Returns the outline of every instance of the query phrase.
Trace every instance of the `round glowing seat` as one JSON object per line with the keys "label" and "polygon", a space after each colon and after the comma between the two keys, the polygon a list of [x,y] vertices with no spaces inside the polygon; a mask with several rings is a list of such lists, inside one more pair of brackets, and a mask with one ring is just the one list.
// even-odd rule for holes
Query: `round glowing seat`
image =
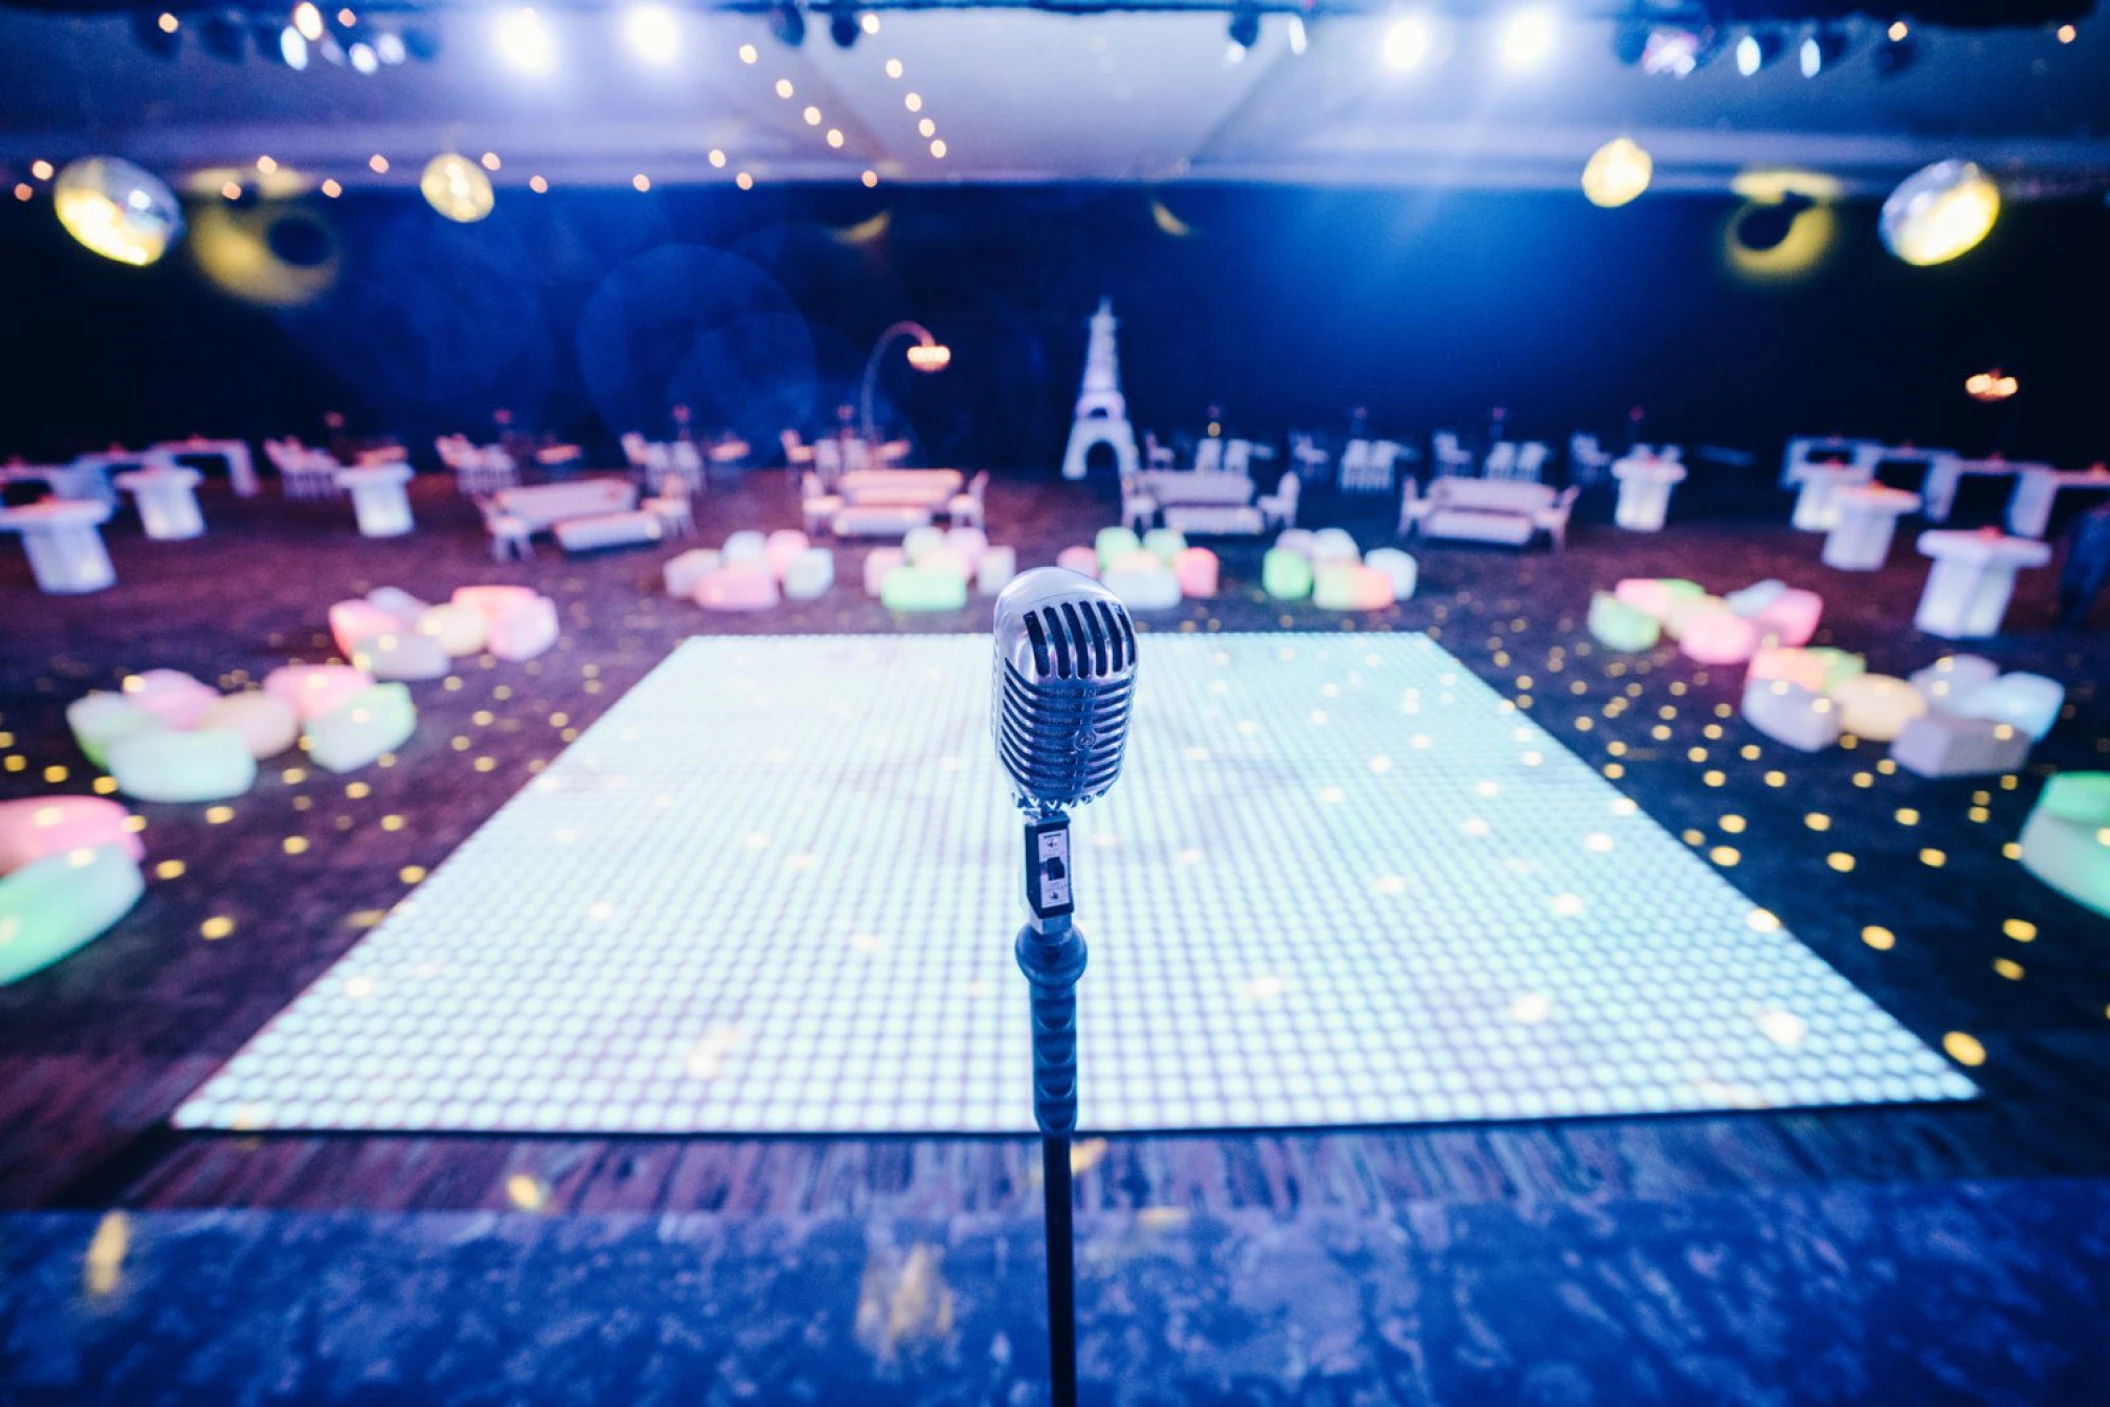
{"label": "round glowing seat", "polygon": [[783,592],[787,599],[804,601],[816,599],[826,594],[834,582],[834,554],[826,548],[808,547],[793,557],[785,564],[782,579]]}
{"label": "round glowing seat", "polygon": [[1319,528],[1313,533],[1308,556],[1315,569],[1335,564],[1360,562],[1360,550],[1351,535],[1343,529],[1336,527]]}
{"label": "round glowing seat", "polygon": [[1816,593],[1797,588],[1788,588],[1778,593],[1751,617],[1761,637],[1780,645],[1795,647],[1805,646],[1814,634],[1822,613],[1822,599]]}
{"label": "round glowing seat", "polygon": [[2049,778],[2024,826],[2020,837],[2021,863],[2036,877],[2076,902],[2110,916],[2110,772],[2068,772]]}
{"label": "round glowing seat", "polygon": [[1103,570],[1121,556],[1141,550],[1141,541],[1135,532],[1126,527],[1116,526],[1100,530],[1095,538],[1094,549],[1099,567]]}
{"label": "round glowing seat", "polygon": [[1944,706],[1964,716],[2010,723],[2025,733],[2034,741],[2041,741],[2052,729],[2064,707],[2065,691],[2061,684],[2047,677],[2027,672],[2013,672],[1981,685]]}
{"label": "round glowing seat", "polygon": [[116,584],[115,572],[98,529],[112,511],[106,502],[75,499],[48,499],[18,507],[0,509],[0,531],[20,532],[36,585],[46,594],[75,594],[99,591]]}
{"label": "round glowing seat", "polygon": [[107,767],[119,790],[136,799],[155,802],[190,803],[227,799],[245,793],[256,779],[256,763],[242,734],[229,728],[134,733],[109,744]]}
{"label": "round glowing seat", "polygon": [[1182,593],[1176,572],[1154,554],[1145,550],[1126,554],[1107,567],[1101,579],[1104,585],[1133,612],[1152,612],[1176,608],[1181,603]]}
{"label": "round glowing seat", "polygon": [[1018,573],[1016,548],[1006,545],[988,546],[980,556],[976,567],[975,590],[982,595],[995,595],[1000,593]]}
{"label": "round glowing seat", "polygon": [[385,586],[369,591],[365,599],[372,606],[387,613],[403,626],[414,626],[420,617],[430,608],[430,604],[397,587]]}
{"label": "round glowing seat", "polygon": [[1680,639],[1692,622],[1715,613],[1729,613],[1720,598],[1702,593],[1696,596],[1679,596],[1672,599],[1661,618],[1663,633],[1674,641]]}
{"label": "round glowing seat", "polygon": [[1418,584],[1418,564],[1411,555],[1397,548],[1375,548],[1363,557],[1364,566],[1383,572],[1391,583],[1395,601],[1411,600]]}
{"label": "round glowing seat", "polygon": [[696,603],[710,611],[743,612],[768,609],[779,605],[779,588],[776,576],[764,559],[728,559],[718,570],[705,577],[697,589]]}
{"label": "round glowing seat", "polygon": [[483,613],[469,606],[448,602],[429,607],[416,617],[413,628],[419,633],[433,639],[449,658],[460,658],[480,652],[488,642],[488,622]]}
{"label": "round glowing seat", "polygon": [[973,567],[977,567],[983,556],[989,549],[989,542],[985,531],[981,527],[965,524],[950,527],[945,533],[944,544],[947,549],[962,557]]}
{"label": "round glowing seat", "polygon": [[1829,693],[1841,710],[1840,724],[1844,730],[1874,741],[1886,742],[1896,738],[1908,722],[1929,712],[1927,702],[1906,680],[1884,675],[1864,673],[1838,682]]}
{"label": "round glowing seat", "polygon": [[1808,753],[1835,745],[1841,733],[1841,710],[1833,700],[1786,679],[1747,678],[1740,710],[1744,720],[1763,734],[1785,745]]}
{"label": "round glowing seat", "polygon": [[888,575],[906,565],[905,554],[901,548],[881,547],[870,550],[863,563],[863,581],[866,594],[877,599],[882,596],[884,582]]}
{"label": "round glowing seat", "polygon": [[505,612],[532,600],[537,593],[531,587],[507,585],[480,585],[458,588],[452,595],[452,602],[476,610],[489,622]]}
{"label": "round glowing seat", "polygon": [[1188,545],[1183,533],[1176,529],[1168,528],[1153,528],[1143,535],[1143,548],[1169,566],[1174,564],[1179,555],[1186,550]]}
{"label": "round glowing seat", "polygon": [[909,612],[947,611],[964,608],[967,601],[967,580],[964,573],[951,570],[932,570],[910,564],[890,573],[882,584],[881,603],[890,610]]}
{"label": "round glowing seat", "polygon": [[1219,590],[1220,564],[1216,554],[1206,548],[1190,547],[1180,552],[1172,563],[1174,573],[1179,583],[1182,595],[1189,599],[1212,599]]}
{"label": "round glowing seat", "polygon": [[1973,691],[1999,677],[1999,668],[1993,661],[1974,655],[1964,654],[1945,656],[1909,676],[1909,681],[1934,708],[1952,709],[1955,704]]}
{"label": "round glowing seat", "polygon": [[295,747],[300,731],[300,720],[294,708],[282,698],[257,690],[222,697],[200,722],[203,728],[229,730],[239,734],[252,757],[259,759],[275,756]]}
{"label": "round glowing seat", "polygon": [[1696,583],[1681,579],[1632,578],[1620,581],[1615,585],[1614,594],[1619,600],[1644,612],[1660,622],[1668,615],[1675,602],[1705,596],[1705,591]]}
{"label": "round glowing seat", "polygon": [[135,706],[158,715],[172,729],[192,728],[219,699],[218,691],[183,672],[167,669],[154,669],[125,677],[122,687],[125,699]]}
{"label": "round glowing seat", "polygon": [[47,857],[75,849],[114,844],[135,860],[144,857],[144,847],[137,834],[129,829],[130,812],[122,804],[105,797],[68,795],[0,801],[0,874],[5,874]]}
{"label": "round glowing seat", "polygon": [[358,529],[362,536],[373,538],[398,536],[410,532],[414,526],[407,490],[413,470],[399,463],[339,469],[332,476],[337,486],[347,491],[352,499]]}
{"label": "round glowing seat", "polygon": [[362,639],[350,654],[350,663],[372,674],[377,681],[399,680],[428,680],[440,678],[448,672],[450,658],[435,637],[410,629],[393,626],[387,630]]}
{"label": "round glowing seat", "polygon": [[943,549],[946,541],[946,530],[932,525],[925,525],[911,529],[903,536],[900,550],[906,562],[912,565],[918,564],[927,554]]}
{"label": "round glowing seat", "polygon": [[1696,611],[1683,620],[1678,640],[1680,652],[1698,663],[1719,665],[1747,662],[1758,647],[1760,636],[1757,624],[1725,607]]}
{"label": "round glowing seat", "polygon": [[722,564],[721,554],[714,550],[697,548],[685,551],[668,560],[662,567],[662,582],[667,595],[677,600],[693,600],[697,589],[703,578]]}
{"label": "round glowing seat", "polygon": [[110,743],[131,733],[166,729],[168,725],[161,716],[131,703],[120,694],[95,691],[67,705],[66,718],[77,744],[90,761],[98,767],[106,766],[106,750]]}
{"label": "round glowing seat", "polygon": [[263,680],[263,690],[287,702],[301,719],[305,720],[333,711],[350,698],[373,686],[376,681],[364,671],[348,665],[314,665],[296,664],[273,669]]}
{"label": "round glowing seat", "polygon": [[554,601],[547,597],[531,594],[525,602],[514,602],[487,620],[487,650],[498,658],[511,662],[519,662],[535,658],[554,646],[559,634],[559,621]]}
{"label": "round glowing seat", "polygon": [[729,535],[722,548],[722,559],[727,564],[766,561],[768,553],[767,538],[761,531],[743,530]]}
{"label": "round glowing seat", "polygon": [[416,712],[406,686],[400,683],[381,683],[352,696],[336,709],[307,721],[304,726],[309,761],[330,771],[341,773],[364,767],[407,742],[415,729]]}
{"label": "round glowing seat", "polygon": [[1288,528],[1278,534],[1274,547],[1278,550],[1293,553],[1309,560],[1313,555],[1316,534],[1312,530],[1306,529]]}
{"label": "round glowing seat", "polygon": [[144,878],[133,853],[121,845],[112,844],[77,848],[36,860],[0,878],[0,986],[7,985],[55,963],[103,933],[132,908],[144,892]]}
{"label": "round glowing seat", "polygon": [[402,628],[401,622],[393,615],[362,598],[332,604],[328,610],[328,622],[332,639],[340,655],[349,661],[363,642],[372,636],[393,632]]}
{"label": "round glowing seat", "polygon": [[1776,579],[1766,579],[1724,595],[1723,600],[1727,606],[1738,614],[1748,617],[1755,616],[1788,590],[1786,584]]}
{"label": "round glowing seat", "polygon": [[1385,609],[1395,604],[1391,578],[1384,573],[1352,561],[1332,560],[1318,566],[1313,575],[1313,602],[1321,609],[1340,611],[1365,611]]}
{"label": "round glowing seat", "polygon": [[1314,583],[1314,575],[1311,560],[1295,552],[1278,547],[1268,551],[1263,558],[1262,586],[1267,595],[1278,600],[1300,600],[1310,596]]}
{"label": "round glowing seat", "polygon": [[772,570],[781,582],[792,560],[810,548],[811,543],[805,532],[794,529],[781,529],[771,532],[767,537],[765,547],[765,557]]}
{"label": "round glowing seat", "polygon": [[1611,593],[1595,592],[1592,597],[1587,619],[1587,629],[1595,640],[1610,649],[1626,652],[1652,650],[1660,641],[1661,627],[1655,615]]}
{"label": "round glowing seat", "polygon": [[1058,554],[1056,565],[1063,568],[1083,575],[1097,577],[1099,568],[1099,557],[1094,547],[1074,546],[1063,550]]}

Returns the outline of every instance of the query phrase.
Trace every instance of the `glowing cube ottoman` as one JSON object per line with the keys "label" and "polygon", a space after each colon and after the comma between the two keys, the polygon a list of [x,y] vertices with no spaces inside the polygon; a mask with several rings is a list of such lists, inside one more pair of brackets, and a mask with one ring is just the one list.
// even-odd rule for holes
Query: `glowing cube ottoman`
{"label": "glowing cube ottoman", "polygon": [[1899,767],[1929,778],[1959,777],[2014,772],[2026,763],[2032,739],[2014,724],[1934,712],[1908,721],[1891,744],[1890,755]]}
{"label": "glowing cube ottoman", "polygon": [[1993,682],[1999,675],[1999,668],[1993,661],[1973,655],[1961,654],[1946,656],[1910,675],[1909,681],[1933,707],[1948,709],[1982,686]]}
{"label": "glowing cube ottoman", "polygon": [[987,546],[976,563],[975,588],[979,595],[998,595],[1018,573],[1016,549],[1007,545]]}
{"label": "glowing cube ottoman", "polygon": [[231,729],[216,728],[187,731],[169,730],[132,734],[109,745],[107,767],[119,790],[136,799],[159,802],[186,803],[226,799],[246,792],[256,779],[256,763],[242,734]]}
{"label": "glowing cube ottoman", "polygon": [[1832,700],[1788,680],[1748,678],[1744,690],[1741,711],[1746,722],[1773,740],[1803,752],[1816,752],[1834,745],[1842,732],[1841,711]]}
{"label": "glowing cube ottoman", "polygon": [[1189,599],[1211,599],[1218,593],[1220,578],[1220,563],[1215,553],[1205,548],[1189,547],[1179,553],[1172,564],[1182,595]]}
{"label": "glowing cube ottoman", "polygon": [[300,719],[294,707],[283,698],[258,690],[223,696],[201,721],[201,728],[229,730],[239,734],[252,757],[263,760],[294,748],[300,732]]}
{"label": "glowing cube ottoman", "polygon": [[122,687],[125,699],[132,704],[158,716],[172,729],[192,729],[219,698],[218,690],[180,671],[168,669],[152,669],[125,678]]}
{"label": "glowing cube ottoman", "polygon": [[309,761],[327,770],[342,773],[364,767],[408,741],[415,729],[416,712],[405,684],[381,683],[354,695],[331,712],[309,719],[304,726]]}
{"label": "glowing cube ottoman", "polygon": [[1359,562],[1334,560],[1321,563],[1314,572],[1313,599],[1318,608],[1339,611],[1365,611],[1385,609],[1395,604],[1391,580],[1385,573],[1363,566]]}
{"label": "glowing cube ottoman", "polygon": [[743,612],[769,609],[779,605],[780,595],[776,576],[764,557],[736,559],[728,557],[718,569],[706,576],[698,587],[695,598],[698,604],[708,610],[727,612]]}
{"label": "glowing cube ottoman", "polygon": [[1313,565],[1307,557],[1280,547],[1268,550],[1263,558],[1262,587],[1271,598],[1285,601],[1300,600],[1310,596],[1314,583]]}
{"label": "glowing cube ottoman", "polygon": [[782,587],[786,599],[802,601],[813,600],[824,595],[832,587],[834,579],[834,560],[832,552],[827,548],[807,547],[783,564]]}
{"label": "glowing cube ottoman", "polygon": [[1655,615],[1611,593],[1598,592],[1593,595],[1587,619],[1587,627],[1592,637],[1607,648],[1625,652],[1646,651],[1660,643],[1661,627]]}
{"label": "glowing cube ottoman", "polygon": [[1758,647],[1760,635],[1757,624],[1724,606],[1708,610],[1695,610],[1684,620],[1679,639],[1680,652],[1699,663],[1717,665],[1736,664],[1748,661]]}
{"label": "glowing cube ottoman", "polygon": [[1400,549],[1387,547],[1372,550],[1363,557],[1363,565],[1384,574],[1391,584],[1395,601],[1406,601],[1413,597],[1418,581],[1418,565],[1413,557]]}
{"label": "glowing cube ottoman", "polygon": [[1133,612],[1153,612],[1176,608],[1182,601],[1182,591],[1175,570],[1149,551],[1139,551],[1119,557],[1104,570],[1102,583]]}
{"label": "glowing cube ottoman", "polygon": [[1141,540],[1133,531],[1126,527],[1115,526],[1100,530],[1095,539],[1094,549],[1098,564],[1102,571],[1111,565],[1118,558],[1141,550]]}
{"label": "glowing cube ottoman", "polygon": [[113,741],[133,733],[164,730],[169,726],[160,715],[139,707],[118,694],[95,690],[66,706],[66,719],[78,746],[93,764],[100,768],[105,766],[107,748]]}
{"label": "glowing cube ottoman", "polygon": [[335,710],[348,700],[373,686],[377,682],[363,670],[347,665],[317,665],[295,664],[273,669],[263,680],[263,691],[287,702],[303,721]]}
{"label": "glowing cube ottoman", "polygon": [[2034,875],[2069,898],[2100,913],[2110,915],[2110,772],[2069,772],[2050,777],[2024,825],[2020,840],[2022,864]]}
{"label": "glowing cube ottoman", "polygon": [[135,860],[144,856],[144,847],[137,834],[128,829],[130,814],[122,804],[104,797],[67,795],[0,801],[0,874],[5,874],[45,858],[71,850],[104,845],[117,845]]}
{"label": "glowing cube ottoman", "polygon": [[934,569],[908,564],[888,574],[882,585],[881,603],[890,610],[915,613],[963,609],[967,601],[967,578],[963,572],[942,567]]}
{"label": "glowing cube ottoman", "polygon": [[2051,730],[2064,707],[2065,691],[2063,685],[2047,677],[2027,672],[2012,672],[1982,685],[1947,704],[1949,709],[1962,715],[2011,723],[2025,731],[2033,741],[2041,741]]}
{"label": "glowing cube ottoman", "polygon": [[0,878],[0,986],[7,985],[51,965],[99,936],[133,907],[144,892],[144,880],[133,852],[119,844],[79,847],[36,860]]}
{"label": "glowing cube ottoman", "polygon": [[1615,585],[1614,594],[1619,600],[1661,621],[1676,602],[1706,595],[1705,590],[1696,583],[1682,579],[1633,578],[1620,581]]}
{"label": "glowing cube ottoman", "polygon": [[1894,740],[1910,721],[1928,713],[1927,701],[1905,680],[1878,674],[1861,674],[1840,682],[1831,689],[1830,696],[1839,706],[1843,730],[1874,741]]}
{"label": "glowing cube ottoman", "polygon": [[721,554],[714,550],[697,548],[685,551],[670,559],[662,567],[662,577],[665,590],[669,597],[692,602],[703,580],[722,565]]}
{"label": "glowing cube ottoman", "polygon": [[1096,577],[1099,571],[1099,557],[1094,547],[1075,546],[1063,549],[1058,555],[1056,566],[1087,576]]}

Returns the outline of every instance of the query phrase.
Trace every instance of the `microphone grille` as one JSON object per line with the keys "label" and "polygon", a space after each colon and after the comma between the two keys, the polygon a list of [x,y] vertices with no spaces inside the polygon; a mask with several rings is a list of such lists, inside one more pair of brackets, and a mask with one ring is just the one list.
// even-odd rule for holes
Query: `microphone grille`
{"label": "microphone grille", "polygon": [[1034,811],[1079,805],[1103,794],[1118,777],[1125,748],[1136,661],[1134,624],[1125,606],[1095,580],[1057,569],[1042,569],[1020,577],[998,600],[992,731],[999,756],[1021,804]]}

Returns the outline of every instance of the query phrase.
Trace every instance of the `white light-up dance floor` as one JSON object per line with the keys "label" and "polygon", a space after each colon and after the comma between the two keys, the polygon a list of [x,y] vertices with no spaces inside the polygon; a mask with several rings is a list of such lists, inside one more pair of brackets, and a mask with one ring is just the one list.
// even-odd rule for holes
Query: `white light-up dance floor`
{"label": "white light-up dance floor", "polygon": [[[1422,636],[1146,636],[1127,770],[1111,797],[1078,813],[1077,910],[1092,953],[1082,989],[1084,1125],[1100,1130],[1381,1123],[1964,1099],[1974,1086],[1539,728]],[[593,1132],[1027,1131],[1031,1128],[1026,987],[1010,953],[1019,918],[1019,834],[987,741],[987,637],[696,639],[683,646],[442,865],[408,901],[269,1025],[175,1117],[188,1127]]]}

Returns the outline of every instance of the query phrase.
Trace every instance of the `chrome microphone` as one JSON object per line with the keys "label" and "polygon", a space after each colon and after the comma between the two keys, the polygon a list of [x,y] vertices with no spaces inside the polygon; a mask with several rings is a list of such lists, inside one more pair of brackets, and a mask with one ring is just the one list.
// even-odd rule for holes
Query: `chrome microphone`
{"label": "chrome microphone", "polygon": [[1000,595],[995,606],[992,718],[992,738],[1019,807],[1030,815],[1046,816],[1101,797],[1120,775],[1137,669],[1133,622],[1125,606],[1098,581],[1052,566],[1020,574]]}

